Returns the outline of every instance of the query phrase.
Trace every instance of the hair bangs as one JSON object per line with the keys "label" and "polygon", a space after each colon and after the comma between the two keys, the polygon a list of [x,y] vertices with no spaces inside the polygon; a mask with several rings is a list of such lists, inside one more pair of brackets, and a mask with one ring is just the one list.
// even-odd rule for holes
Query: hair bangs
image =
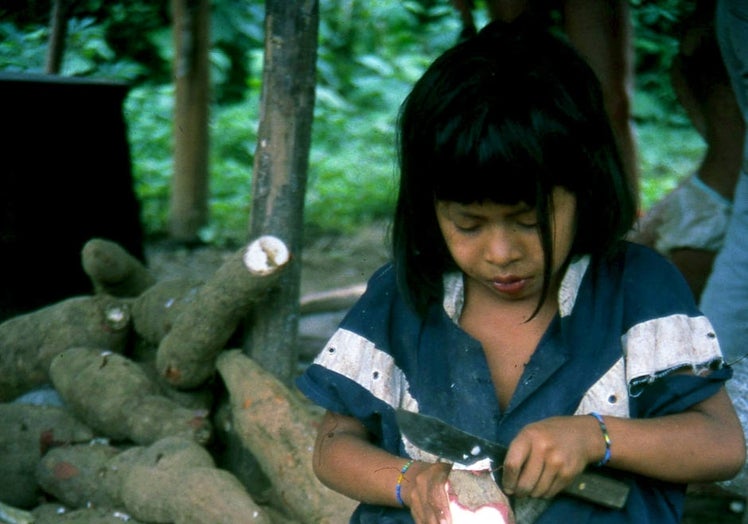
{"label": "hair bangs", "polygon": [[[463,125],[456,123],[451,126],[445,126],[438,134],[430,167],[433,177],[434,199],[467,203],[489,201],[499,204],[514,205],[521,202],[533,207],[537,206],[539,195],[548,195],[554,186],[559,184],[559,176],[564,179],[575,176],[575,167],[579,167],[579,159],[572,157],[579,148],[579,144],[566,134],[552,132],[554,126],[545,121],[540,126],[532,114],[521,118],[508,118],[492,120],[485,117],[477,118],[468,115],[461,119]],[[570,179],[563,184],[574,190],[579,185]]]}

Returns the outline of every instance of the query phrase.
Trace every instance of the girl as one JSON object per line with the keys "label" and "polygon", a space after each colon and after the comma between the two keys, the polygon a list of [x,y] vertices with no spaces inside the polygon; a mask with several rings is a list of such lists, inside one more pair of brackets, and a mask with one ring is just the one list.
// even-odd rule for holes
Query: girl
{"label": "girl", "polygon": [[[450,469],[402,437],[394,419],[397,407],[436,416],[469,432],[510,447],[500,472],[503,488],[518,503],[544,506],[537,522],[680,523],[686,483],[727,478],[738,472],[745,458],[743,434],[723,385],[730,375],[708,321],[696,309],[689,289],[677,271],[652,250],[620,241],[634,220],[634,199],[625,178],[594,74],[569,46],[550,34],[519,21],[509,25],[494,21],[477,36],[446,52],[431,65],[404,103],[400,123],[401,182],[393,230],[394,262],[374,274],[364,295],[298,383],[303,393],[328,410],[320,428],[313,458],[316,475],[330,487],[362,502],[352,517],[351,523],[449,523],[448,501],[443,488]],[[631,492],[624,510],[607,509],[559,494],[583,468],[602,466],[630,484]]]}

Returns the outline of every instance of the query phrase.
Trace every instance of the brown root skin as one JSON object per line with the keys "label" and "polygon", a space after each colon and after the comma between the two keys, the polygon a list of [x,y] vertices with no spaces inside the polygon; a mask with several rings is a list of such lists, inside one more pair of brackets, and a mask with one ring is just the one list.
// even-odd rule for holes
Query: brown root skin
{"label": "brown root skin", "polygon": [[104,293],[119,297],[137,297],[156,282],[155,278],[140,260],[133,256],[117,243],[99,238],[93,238],[84,245],[81,253],[82,265],[85,272],[89,277],[96,293]]}
{"label": "brown root skin", "polygon": [[9,401],[28,391],[49,381],[48,370],[53,358],[68,348],[79,346],[100,347],[118,353],[125,352],[131,332],[131,317],[129,300],[103,295],[73,297],[32,312],[12,318],[0,323],[0,402]]}
{"label": "brown root skin", "polygon": [[172,522],[176,524],[219,522],[229,524],[271,524],[271,520],[264,510],[252,500],[241,483],[227,471],[212,467],[196,467],[184,469],[164,469],[157,467],[136,466],[125,479],[122,488],[124,505],[133,516],[148,522]]}
{"label": "brown root skin", "polygon": [[345,522],[355,508],[356,503],[322,485],[313,472],[310,451],[314,446],[316,432],[315,425],[320,421],[313,416],[303,401],[271,374],[262,369],[258,364],[238,350],[231,350],[222,352],[217,361],[217,368],[229,392],[234,431],[244,445],[256,459],[276,490],[284,505],[300,523],[319,524]]}
{"label": "brown root skin", "polygon": [[50,450],[41,460],[36,468],[36,474],[39,484],[45,492],[52,495],[58,500],[67,506],[73,508],[79,508],[86,507],[89,503],[95,507],[119,507],[119,502],[109,494],[105,488],[105,484],[99,474],[109,460],[119,454],[120,450],[110,445],[98,443],[87,443],[71,446],[59,447]]}
{"label": "brown root skin", "polygon": [[38,503],[40,493],[35,474],[35,469],[41,458],[50,448],[82,442],[86,442],[93,438],[93,432],[64,409],[60,407],[10,403],[0,405],[0,449],[13,451],[0,454],[0,500],[15,507],[30,508]]}
{"label": "brown root skin", "polygon": [[78,347],[64,351],[51,362],[50,373],[54,386],[73,412],[100,434],[117,441],[130,440],[139,444],[149,444],[170,435],[177,435],[192,439],[199,443],[208,443],[212,434],[212,427],[207,417],[207,412],[187,409],[160,394],[159,386],[151,380],[138,364],[120,355],[92,348]]}
{"label": "brown root skin", "polygon": [[139,358],[134,355],[131,358],[136,361],[143,372],[149,377],[151,381],[157,385],[159,394],[173,401],[177,404],[181,406],[196,412],[204,412],[211,411],[215,403],[216,395],[214,384],[207,383],[198,388],[187,390],[180,390],[173,387],[166,383],[158,373],[153,362],[145,358]]}
{"label": "brown root skin", "polygon": [[189,278],[180,278],[160,281],[145,291],[133,301],[132,308],[133,325],[137,334],[149,343],[157,346],[171,329],[173,324],[181,311],[194,300],[203,284],[203,281]]}
{"label": "brown root skin", "polygon": [[[469,521],[465,520],[457,520],[468,518],[470,513],[474,513],[485,508],[489,508],[501,514],[504,519],[500,520],[506,524],[515,524],[514,517],[509,499],[501,490],[491,476],[491,472],[486,470],[478,471],[471,471],[459,469],[452,469],[448,478],[447,488],[450,499],[450,507],[453,511],[453,520],[455,524]],[[496,514],[497,519],[501,518]]]}
{"label": "brown root skin", "polygon": [[209,522],[270,524],[270,520],[262,509],[253,501],[239,481],[231,474],[215,467],[212,457],[203,447],[188,439],[177,437],[166,437],[147,447],[137,446],[123,451],[104,444],[87,444],[53,449],[44,459],[39,468],[39,475],[45,489],[72,508],[83,508],[92,500],[94,507],[120,508],[125,513],[145,522],[165,522],[182,523]]}
{"label": "brown root skin", "polygon": [[282,249],[276,251],[275,237],[261,237],[244,248],[232,254],[214,274],[198,291],[193,301],[183,306],[171,329],[162,340],[158,348],[156,364],[161,375],[173,386],[181,388],[196,388],[214,374],[216,357],[235,332],[240,321],[245,318],[253,304],[261,299],[277,280],[290,259],[290,255]]}
{"label": "brown root skin", "polygon": [[100,508],[83,508],[60,512],[60,504],[45,504],[36,508],[32,511],[33,523],[36,524],[123,524],[124,521],[128,524],[146,524],[136,520],[122,511]]}

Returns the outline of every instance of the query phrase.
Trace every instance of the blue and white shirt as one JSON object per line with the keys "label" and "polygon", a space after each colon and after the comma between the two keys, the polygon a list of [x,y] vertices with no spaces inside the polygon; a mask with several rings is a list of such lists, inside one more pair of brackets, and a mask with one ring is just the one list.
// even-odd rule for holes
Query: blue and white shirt
{"label": "blue and white shirt", "polygon": [[[359,419],[371,433],[377,445],[396,455],[432,461],[436,458],[415,447],[401,435],[394,417],[397,407],[434,416],[471,433],[507,446],[524,425],[552,416],[583,414],[593,411],[619,417],[646,418],[680,412],[715,394],[732,372],[724,365],[716,337],[708,320],[700,313],[682,276],[670,263],[650,249],[628,243],[615,259],[604,261],[581,257],[570,264],[559,289],[559,311],[533,354],[505,411],[500,409],[481,344],[458,326],[463,300],[463,282],[461,274],[445,275],[444,304],[434,304],[424,317],[417,315],[399,293],[393,268],[388,264],[373,275],[363,296],[351,310],[323,350],[296,383],[303,393],[322,408]],[[540,523],[680,523],[686,487],[621,472],[609,472],[631,484],[631,493],[623,511],[607,509],[565,496],[557,496],[536,521]],[[352,523],[413,523],[408,510],[361,504],[351,518]],[[671,373],[682,368],[690,368],[694,374]]]}

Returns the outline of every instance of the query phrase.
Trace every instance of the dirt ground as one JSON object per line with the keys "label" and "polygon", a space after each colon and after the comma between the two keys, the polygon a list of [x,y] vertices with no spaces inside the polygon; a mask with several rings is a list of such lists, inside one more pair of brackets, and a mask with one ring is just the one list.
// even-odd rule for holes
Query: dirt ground
{"label": "dirt ground", "polygon": [[[302,260],[302,273],[301,292],[302,296],[312,293],[344,287],[366,281],[373,271],[387,261],[386,226],[382,225],[362,226],[355,234],[346,236],[338,235],[319,236],[307,242],[301,254]],[[201,246],[193,248],[175,247],[159,242],[146,244],[146,253],[147,265],[157,278],[180,276],[189,276],[203,279],[209,277],[235,248],[221,249],[209,246]]]}
{"label": "dirt ground", "polygon": [[[321,236],[307,243],[302,254],[302,272],[301,293],[302,297],[317,293],[364,283],[373,272],[387,260],[386,227],[381,225],[361,227],[357,234],[346,236]],[[157,277],[176,276],[190,276],[206,279],[217,269],[231,250],[202,247],[191,249],[166,247],[160,244],[152,244],[146,247],[147,264]],[[741,524],[745,506],[744,499],[720,489],[713,485],[689,487],[683,524]],[[329,316],[302,318],[300,324],[300,337],[307,346],[300,353],[310,356],[320,349],[325,339],[333,330],[341,315],[333,314]]]}

